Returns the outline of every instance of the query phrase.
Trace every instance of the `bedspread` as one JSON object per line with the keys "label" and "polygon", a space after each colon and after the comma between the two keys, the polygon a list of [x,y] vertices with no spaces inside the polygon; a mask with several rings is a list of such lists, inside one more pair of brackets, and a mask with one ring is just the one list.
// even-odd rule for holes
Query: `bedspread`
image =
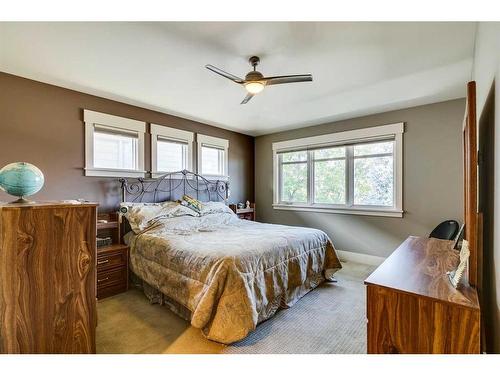
{"label": "bedspread", "polygon": [[324,232],[314,229],[253,222],[239,219],[234,215],[225,212],[198,217],[179,217],[159,220],[141,233],[132,236],[129,242],[131,246],[130,258],[132,271],[142,279],[191,312],[191,324],[201,329],[208,339],[228,344],[242,339],[255,329],[258,323],[272,316],[281,307],[290,307],[302,296],[342,267],[330,240]]}

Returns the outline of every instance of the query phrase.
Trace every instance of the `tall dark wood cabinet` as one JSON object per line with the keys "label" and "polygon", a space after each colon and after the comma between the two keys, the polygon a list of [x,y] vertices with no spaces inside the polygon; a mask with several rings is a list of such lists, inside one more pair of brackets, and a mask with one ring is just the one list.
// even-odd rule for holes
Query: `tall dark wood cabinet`
{"label": "tall dark wood cabinet", "polygon": [[54,202],[45,203],[13,204],[0,204],[0,353],[95,353],[96,303],[96,216],[97,204],[73,204]]}

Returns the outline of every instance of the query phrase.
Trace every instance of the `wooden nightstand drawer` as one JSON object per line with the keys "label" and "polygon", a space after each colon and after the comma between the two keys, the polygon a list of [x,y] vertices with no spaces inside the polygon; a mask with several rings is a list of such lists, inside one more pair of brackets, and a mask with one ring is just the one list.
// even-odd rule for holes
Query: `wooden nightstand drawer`
{"label": "wooden nightstand drawer", "polygon": [[106,271],[98,272],[97,277],[97,288],[103,287],[107,285],[114,284],[118,284],[126,282],[127,278],[127,270],[123,267],[115,269]]}
{"label": "wooden nightstand drawer", "polygon": [[115,244],[99,248],[97,254],[97,297],[100,299],[114,295],[128,290],[128,253],[129,249],[127,245],[121,244]]}
{"label": "wooden nightstand drawer", "polygon": [[97,297],[100,299],[120,293],[125,292],[128,288],[128,275],[127,268],[123,267],[119,268],[98,272],[97,277]]}
{"label": "wooden nightstand drawer", "polygon": [[98,272],[104,270],[118,267],[122,267],[127,265],[127,257],[128,253],[126,249],[120,249],[115,251],[98,254],[97,261],[97,268]]}

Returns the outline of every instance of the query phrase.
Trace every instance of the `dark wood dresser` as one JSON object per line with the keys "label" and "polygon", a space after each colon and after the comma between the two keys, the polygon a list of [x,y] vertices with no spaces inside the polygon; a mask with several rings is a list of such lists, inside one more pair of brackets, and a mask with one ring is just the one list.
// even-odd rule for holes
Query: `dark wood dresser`
{"label": "dark wood dresser", "polygon": [[119,219],[117,213],[103,214],[98,216],[98,219],[105,219],[105,222],[97,222],[97,230],[99,235],[109,236],[112,240],[111,244],[97,248],[97,298],[100,299],[112,296],[124,292],[128,290],[128,270],[129,248],[126,244],[121,243],[121,233]]}
{"label": "dark wood dresser", "polygon": [[459,261],[459,252],[453,249],[453,241],[448,241],[429,238],[410,237],[365,280],[367,287],[367,321],[368,353],[455,353],[459,354],[472,353],[480,353],[480,311],[477,291],[472,287],[461,285],[456,289],[450,284],[446,272],[455,269]]}
{"label": "dark wood dresser", "polygon": [[41,203],[13,204],[0,204],[0,353],[95,353],[96,299],[96,204],[73,204],[54,202]]}
{"label": "dark wood dresser", "polygon": [[97,297],[100,299],[124,292],[128,290],[128,258],[129,248],[127,245],[119,244],[112,244],[98,249],[97,256]]}

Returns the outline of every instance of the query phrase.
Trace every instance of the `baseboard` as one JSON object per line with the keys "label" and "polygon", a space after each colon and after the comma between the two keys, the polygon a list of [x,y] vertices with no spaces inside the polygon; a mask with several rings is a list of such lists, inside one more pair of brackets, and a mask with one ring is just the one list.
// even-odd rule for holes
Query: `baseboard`
{"label": "baseboard", "polygon": [[341,250],[336,250],[341,261],[349,261],[359,263],[376,266],[378,266],[387,258],[377,256],[354,252]]}

